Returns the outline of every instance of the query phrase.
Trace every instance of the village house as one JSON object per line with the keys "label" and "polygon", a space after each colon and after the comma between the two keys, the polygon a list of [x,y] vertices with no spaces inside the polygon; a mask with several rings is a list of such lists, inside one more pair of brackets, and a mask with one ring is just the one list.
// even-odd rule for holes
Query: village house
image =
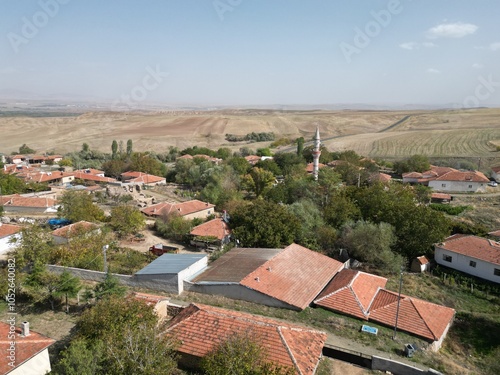
{"label": "village house", "polygon": [[21,239],[22,234],[21,233],[22,227],[18,226],[19,225],[8,224],[0,222],[0,256],[15,248],[17,241]]}
{"label": "village house", "polygon": [[55,199],[45,196],[26,196],[17,194],[13,194],[15,195],[0,196],[0,206],[3,206],[4,212],[9,213],[53,213],[57,212],[58,206],[57,202]]}
{"label": "village house", "polygon": [[137,184],[150,186],[154,186],[160,184],[166,184],[166,178],[153,175],[141,172],[130,171],[121,174],[121,179],[123,183],[132,184]]}
{"label": "village house", "polygon": [[450,194],[442,193],[432,193],[431,196],[431,203],[442,203],[440,204],[450,203],[453,199],[453,198]]}
{"label": "village house", "polygon": [[464,172],[460,171],[452,171],[440,176],[431,181],[429,181],[428,186],[434,190],[438,191],[455,192],[485,192],[488,184],[489,180],[482,172],[476,171],[468,171]]}
{"label": "village house", "polygon": [[156,204],[141,210],[145,215],[155,217],[167,217],[170,215],[178,215],[187,220],[191,220],[197,218],[205,219],[214,213],[215,205],[197,200],[189,200],[191,201],[176,203],[171,203],[165,202]]}
{"label": "village house", "polygon": [[228,224],[223,218],[217,218],[201,224],[193,228],[190,233],[192,237],[191,241],[191,245],[198,247],[206,247],[206,248],[214,246],[218,248],[230,242],[231,234],[231,230]]}
{"label": "village house", "polygon": [[24,162],[32,165],[37,164],[42,164],[53,163],[55,164],[64,158],[60,155],[26,155],[18,154],[8,157],[9,161],[14,164],[20,164]]}
{"label": "village house", "polygon": [[[21,328],[15,328],[15,331],[11,331],[11,325],[4,322],[0,322],[0,350],[2,354],[2,359],[0,362],[0,375],[6,374],[13,375],[44,375],[51,372],[51,366],[48,349],[56,341],[29,329],[29,322],[21,322]],[[10,358],[11,348],[11,343],[14,339],[8,338],[12,333],[15,337],[15,348],[12,355],[13,359]]]}
{"label": "village house", "polygon": [[497,283],[500,283],[500,243],[493,240],[471,235],[454,235],[446,239],[441,243],[435,244],[435,250],[434,255],[435,261],[439,264],[471,275]]}
{"label": "village house", "polygon": [[447,173],[452,172],[459,172],[455,168],[445,167],[433,166],[432,164],[430,170],[422,172],[413,172],[403,173],[402,177],[403,179],[403,183],[416,184],[420,184],[428,187],[430,181],[432,181],[437,178]]}
{"label": "village house", "polygon": [[234,248],[229,251],[210,264],[206,271],[185,282],[185,289],[200,293],[222,295],[230,298],[244,300],[270,306],[298,310],[302,310],[311,304],[316,297],[337,273],[344,268],[344,264],[324,255],[296,244],[292,244],[283,249]]}
{"label": "village house", "polygon": [[184,309],[169,322],[165,334],[176,338],[180,344],[177,350],[180,356],[180,363],[183,367],[196,370],[199,366],[201,359],[219,345],[224,340],[238,334],[243,334],[257,342],[265,350],[266,359],[272,363],[293,369],[298,375],[311,375],[315,374],[327,337],[326,333],[312,329],[242,312],[233,311],[201,304],[192,304]]}
{"label": "village house", "polygon": [[158,317],[160,323],[164,321],[168,318],[168,312],[169,300],[167,297],[163,296],[148,294],[147,293],[133,292],[131,295],[132,298],[145,302],[148,306],[152,306],[154,311]]}
{"label": "village house", "polygon": [[99,231],[99,227],[95,224],[90,222],[84,221],[80,221],[75,223],[67,225],[57,229],[52,232],[52,237],[55,244],[64,244],[69,243],[72,239],[76,237],[83,236]]}
{"label": "village house", "polygon": [[430,350],[438,351],[453,321],[455,310],[411,297],[403,295],[399,298],[399,294],[385,289],[387,279],[382,277],[350,269],[345,269],[339,272],[314,302],[317,306],[368,321],[373,321],[389,327],[395,327],[397,307],[399,302],[400,313],[396,329],[421,337],[430,343]]}
{"label": "village house", "polygon": [[410,270],[413,272],[421,273],[423,272],[430,271],[431,265],[431,263],[429,259],[425,256],[420,256],[413,259],[410,266]]}

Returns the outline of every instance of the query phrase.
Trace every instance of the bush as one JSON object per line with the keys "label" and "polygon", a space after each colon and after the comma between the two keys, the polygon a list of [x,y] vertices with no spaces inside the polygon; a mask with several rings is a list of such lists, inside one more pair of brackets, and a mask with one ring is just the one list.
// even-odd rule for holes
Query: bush
{"label": "bush", "polygon": [[444,204],[430,203],[429,207],[436,211],[443,212],[449,215],[454,215],[452,216],[458,215],[467,210],[472,208],[469,206],[452,206]]}

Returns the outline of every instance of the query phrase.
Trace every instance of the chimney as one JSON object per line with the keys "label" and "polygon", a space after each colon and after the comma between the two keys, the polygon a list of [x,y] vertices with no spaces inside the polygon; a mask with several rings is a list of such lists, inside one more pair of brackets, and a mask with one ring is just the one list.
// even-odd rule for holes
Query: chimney
{"label": "chimney", "polygon": [[270,272],[273,270],[271,269],[273,268],[269,267],[266,269]]}
{"label": "chimney", "polygon": [[21,335],[24,337],[26,337],[30,335],[29,321],[23,321],[21,324]]}
{"label": "chimney", "polygon": [[255,281],[260,282],[260,278],[258,276],[257,278],[256,276]]}

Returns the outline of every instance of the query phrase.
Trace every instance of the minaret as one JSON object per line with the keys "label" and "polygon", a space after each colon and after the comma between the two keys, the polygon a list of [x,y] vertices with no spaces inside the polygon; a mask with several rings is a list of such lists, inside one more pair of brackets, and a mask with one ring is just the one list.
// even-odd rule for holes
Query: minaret
{"label": "minaret", "polygon": [[313,156],[313,175],[315,180],[319,179],[318,178],[319,166],[319,160],[321,153],[320,147],[321,145],[319,129],[319,127],[317,127],[316,132],[314,138],[314,148],[312,152]]}

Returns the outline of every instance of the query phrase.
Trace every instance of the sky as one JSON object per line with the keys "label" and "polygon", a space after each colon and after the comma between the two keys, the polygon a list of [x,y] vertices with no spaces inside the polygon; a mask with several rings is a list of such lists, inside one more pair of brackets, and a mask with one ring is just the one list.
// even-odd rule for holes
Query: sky
{"label": "sky", "polygon": [[419,105],[500,106],[500,0],[322,0],[18,0],[0,0],[0,96],[55,98],[107,101],[126,106],[147,104],[219,106],[310,105],[359,103],[385,105]]}

